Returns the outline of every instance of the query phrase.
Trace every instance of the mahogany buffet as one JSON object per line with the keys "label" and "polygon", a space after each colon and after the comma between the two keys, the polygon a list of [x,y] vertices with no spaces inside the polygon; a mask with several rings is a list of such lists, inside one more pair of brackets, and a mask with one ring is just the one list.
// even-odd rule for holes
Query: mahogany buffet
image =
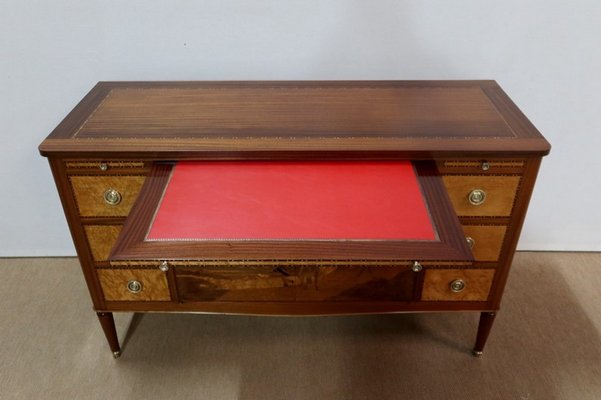
{"label": "mahogany buffet", "polygon": [[334,315],[415,312],[479,312],[480,320],[473,355],[481,355],[501,300],[541,160],[550,150],[549,144],[494,81],[380,81],[254,82],[99,82],[38,148],[48,158],[94,308],[115,358],[121,354],[112,312],[191,312],[266,315]]}

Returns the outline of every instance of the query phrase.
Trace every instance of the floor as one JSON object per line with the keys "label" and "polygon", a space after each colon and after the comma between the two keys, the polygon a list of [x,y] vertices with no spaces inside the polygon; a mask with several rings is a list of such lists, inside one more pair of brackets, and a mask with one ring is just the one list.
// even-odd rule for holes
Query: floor
{"label": "floor", "polygon": [[0,294],[0,399],[320,399],[501,399],[506,400],[601,399],[601,253],[520,253],[516,255],[502,307],[494,326],[483,358],[477,359],[468,355],[475,337],[477,313],[413,314],[348,317],[283,318],[209,315],[159,314],[117,314],[116,319],[123,346],[121,359],[113,359],[93,311],[77,261],[73,258],[0,259]]}

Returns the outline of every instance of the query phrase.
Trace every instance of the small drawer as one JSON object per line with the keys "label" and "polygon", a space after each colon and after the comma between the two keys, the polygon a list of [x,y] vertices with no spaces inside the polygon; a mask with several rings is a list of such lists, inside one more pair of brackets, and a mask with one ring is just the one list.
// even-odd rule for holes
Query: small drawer
{"label": "small drawer", "polygon": [[84,217],[123,217],[128,215],[145,180],[145,176],[108,176],[70,176],[70,179],[77,205],[80,215]]}
{"label": "small drawer", "polygon": [[85,225],[84,228],[94,261],[100,262],[107,261],[109,255],[112,248],[115,243],[122,228],[122,225]]}
{"label": "small drawer", "polygon": [[454,175],[447,175],[442,177],[452,204],[458,216],[491,216],[506,217],[510,216],[512,211],[514,202],[521,177],[519,176],[476,176]]}
{"label": "small drawer", "polygon": [[505,225],[463,225],[463,229],[466,236],[466,239],[471,248],[474,257],[476,261],[489,262],[494,262],[498,261],[505,236],[507,228]]}
{"label": "small drawer", "polygon": [[411,270],[410,266],[327,266],[306,268],[300,275],[301,281],[296,297],[300,301],[328,301],[341,302],[364,301],[412,301],[417,274]]}
{"label": "small drawer", "polygon": [[299,281],[295,267],[247,266],[182,266],[175,263],[176,283],[180,300],[189,302],[200,301],[295,301],[295,287],[299,285]]}
{"label": "small drawer", "polygon": [[525,161],[518,159],[458,159],[454,160],[436,160],[438,171],[442,174],[514,174],[520,174],[523,172],[525,165]]}
{"label": "small drawer", "polygon": [[490,269],[431,269],[426,271],[422,291],[421,300],[426,301],[487,301],[494,276],[494,270]]}
{"label": "small drawer", "polygon": [[100,160],[65,160],[65,166],[69,172],[78,173],[96,173],[100,174],[105,173],[115,173],[127,171],[136,171],[141,173],[150,168],[144,161],[120,160],[114,160],[110,161]]}
{"label": "small drawer", "polygon": [[158,269],[98,269],[97,273],[104,295],[105,300],[110,301],[167,301],[171,300],[166,274]]}

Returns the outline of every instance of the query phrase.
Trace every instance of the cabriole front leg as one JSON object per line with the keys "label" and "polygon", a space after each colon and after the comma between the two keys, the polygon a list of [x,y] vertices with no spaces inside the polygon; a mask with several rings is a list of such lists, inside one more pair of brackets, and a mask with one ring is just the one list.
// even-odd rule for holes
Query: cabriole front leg
{"label": "cabriole front leg", "polygon": [[107,340],[114,357],[117,358],[121,355],[121,351],[118,339],[114,321],[113,314],[109,312],[98,312],[97,315]]}
{"label": "cabriole front leg", "polygon": [[480,317],[478,329],[476,342],[474,348],[472,352],[473,356],[478,357],[482,357],[484,347],[492,327],[496,314],[495,312],[482,312]]}

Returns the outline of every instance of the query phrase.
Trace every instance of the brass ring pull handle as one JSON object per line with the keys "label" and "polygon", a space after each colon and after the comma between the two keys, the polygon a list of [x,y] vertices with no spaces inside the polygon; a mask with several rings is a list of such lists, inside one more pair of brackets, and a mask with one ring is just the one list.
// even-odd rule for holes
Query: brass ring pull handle
{"label": "brass ring pull handle", "polygon": [[142,283],[136,280],[129,280],[127,284],[127,290],[132,293],[135,294],[139,293],[142,291],[143,287]]}
{"label": "brass ring pull handle", "polygon": [[110,188],[104,192],[103,196],[105,203],[109,205],[114,206],[118,205],[121,201],[122,200],[122,196],[117,190]]}
{"label": "brass ring pull handle", "polygon": [[455,279],[457,280],[453,280],[449,285],[450,289],[453,293],[458,293],[462,292],[465,289],[466,285],[464,281],[460,279]]}
{"label": "brass ring pull handle", "polygon": [[469,203],[476,206],[480,205],[484,203],[486,198],[486,193],[484,190],[480,189],[474,189],[469,193],[468,198]]}
{"label": "brass ring pull handle", "polygon": [[475,244],[475,240],[471,237],[470,236],[466,236],[466,241],[470,249],[472,249],[473,248]]}

